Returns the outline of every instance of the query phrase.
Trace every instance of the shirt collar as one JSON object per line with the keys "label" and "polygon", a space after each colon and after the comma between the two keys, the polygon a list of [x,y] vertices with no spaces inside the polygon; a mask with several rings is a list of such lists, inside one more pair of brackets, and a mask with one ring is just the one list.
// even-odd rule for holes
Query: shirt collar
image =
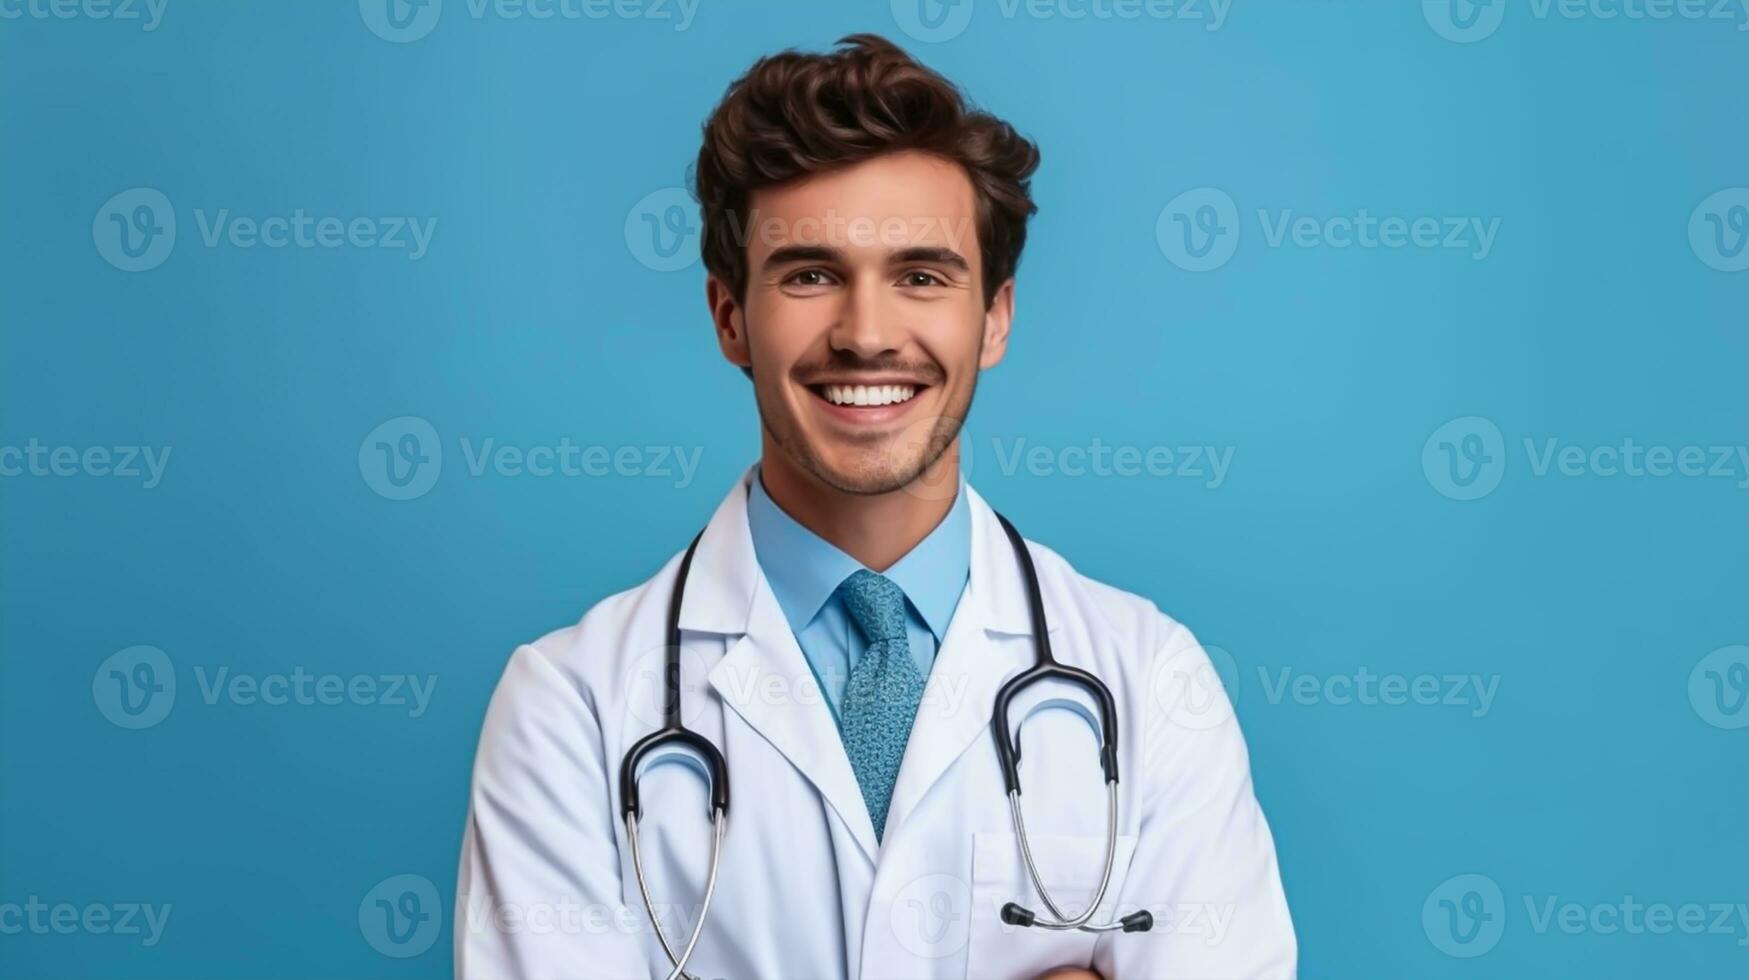
{"label": "shirt collar", "polygon": [[[756,556],[793,632],[800,633],[816,616],[846,577],[865,566],[794,519],[767,495],[757,466],[748,488],[748,521]],[[882,574],[898,585],[940,643],[969,576],[971,523],[963,473],[958,478],[955,499],[946,517],[921,541]]]}

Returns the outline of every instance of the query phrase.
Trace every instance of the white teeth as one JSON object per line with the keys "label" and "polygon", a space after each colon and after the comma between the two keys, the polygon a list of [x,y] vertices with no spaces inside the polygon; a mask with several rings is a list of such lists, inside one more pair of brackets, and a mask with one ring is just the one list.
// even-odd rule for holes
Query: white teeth
{"label": "white teeth", "polygon": [[908,401],[916,394],[916,387],[911,385],[887,385],[867,386],[825,385],[824,389],[827,400],[837,405],[880,406]]}

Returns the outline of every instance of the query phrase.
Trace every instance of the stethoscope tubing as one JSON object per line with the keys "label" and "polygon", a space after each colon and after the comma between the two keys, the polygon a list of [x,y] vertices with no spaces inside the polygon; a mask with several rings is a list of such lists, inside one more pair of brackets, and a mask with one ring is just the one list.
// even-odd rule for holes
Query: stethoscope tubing
{"label": "stethoscope tubing", "polygon": [[1107,781],[1107,817],[1106,842],[1101,879],[1097,890],[1084,911],[1078,916],[1070,917],[1061,910],[1050,894],[1034,861],[1024,823],[1020,794],[1017,790],[1009,794],[1010,807],[1025,865],[1036,890],[1047,908],[1056,917],[1055,921],[1034,916],[1029,926],[1058,931],[1079,930],[1093,932],[1115,931],[1125,927],[1122,920],[1092,925],[1088,924],[1106,894],[1114,870],[1117,835],[1117,781]]}
{"label": "stethoscope tubing", "polygon": [[[1090,672],[1058,663],[1051,650],[1039,581],[1028,549],[1015,527],[999,513],[994,512],[1017,554],[1025,581],[1034,637],[1034,665],[1006,681],[994,696],[992,730],[1016,834],[1030,880],[1052,917],[1047,919],[1010,901],[1001,911],[1002,920],[1011,924],[1060,931],[1144,931],[1152,927],[1152,917],[1144,910],[1107,923],[1090,923],[1110,886],[1115,867],[1118,821],[1117,722],[1115,700],[1106,685]],[[666,980],[697,980],[684,970],[701,936],[718,878],[729,803],[728,768],[720,752],[706,739],[683,725],[680,700],[680,609],[691,563],[703,533],[698,532],[681,561],[669,608],[664,678],[664,726],[635,743],[622,760],[620,775],[622,811],[639,891],[661,947],[674,967]],[[1015,696],[1031,685],[1054,678],[1086,689],[1099,708],[1100,762],[1107,789],[1106,845],[1100,882],[1084,912],[1068,916],[1050,894],[1036,864],[1025,827],[1020,788],[1018,731],[1009,730],[1009,707]],[[656,749],[678,744],[699,754],[710,785],[713,837],[708,874],[699,915],[684,947],[678,953],[659,921],[642,862],[638,830],[641,806],[638,782],[640,763]]]}
{"label": "stethoscope tubing", "polygon": [[642,863],[636,813],[626,814],[626,828],[631,849],[636,880],[648,915],[661,946],[673,965],[673,969],[665,980],[698,980],[694,976],[685,972],[684,967],[691,956],[702,933],[718,878],[721,849],[726,829],[726,810],[716,808],[713,812],[713,842],[706,884],[697,919],[684,949],[677,956],[656,912]]}

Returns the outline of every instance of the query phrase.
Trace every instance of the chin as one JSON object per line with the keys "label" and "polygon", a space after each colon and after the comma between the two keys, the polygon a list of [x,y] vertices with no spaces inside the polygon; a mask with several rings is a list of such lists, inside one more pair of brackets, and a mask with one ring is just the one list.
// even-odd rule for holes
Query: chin
{"label": "chin", "polygon": [[874,495],[888,493],[905,487],[914,480],[922,468],[920,464],[898,465],[878,459],[843,465],[820,464],[813,468],[816,476],[836,490],[861,495]]}

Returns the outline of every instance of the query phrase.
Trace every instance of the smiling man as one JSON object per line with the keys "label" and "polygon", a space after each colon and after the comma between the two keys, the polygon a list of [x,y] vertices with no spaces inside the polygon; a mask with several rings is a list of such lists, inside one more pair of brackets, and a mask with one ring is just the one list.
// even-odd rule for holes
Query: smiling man
{"label": "smiling man", "polygon": [[955,86],[877,36],[856,35],[828,54],[781,53],[761,60],[733,84],[707,123],[697,169],[709,309],[722,355],[749,375],[762,427],[762,454],[729,491],[704,530],[647,582],[596,603],[578,623],[516,649],[490,704],[478,750],[458,884],[456,974],[471,977],[670,977],[680,966],[706,978],[1292,977],[1297,951],[1270,833],[1252,789],[1246,746],[1207,657],[1192,635],[1148,599],[1083,577],[1057,552],[1023,539],[960,474],[959,441],[979,377],[1007,352],[1038,149],[1006,123],[967,106]]}

